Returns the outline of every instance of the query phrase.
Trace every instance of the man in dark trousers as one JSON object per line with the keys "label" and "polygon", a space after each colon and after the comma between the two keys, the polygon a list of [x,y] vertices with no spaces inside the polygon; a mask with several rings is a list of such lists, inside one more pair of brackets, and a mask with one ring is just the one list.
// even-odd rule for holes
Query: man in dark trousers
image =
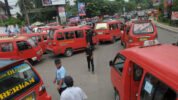
{"label": "man in dark trousers", "polygon": [[93,36],[93,31],[92,30],[88,30],[86,36],[86,41],[88,44],[88,41],[93,48],[93,45],[94,47],[92,38]]}
{"label": "man in dark trousers", "polygon": [[66,89],[66,85],[63,79],[64,79],[66,75],[66,71],[64,67],[62,66],[61,61],[60,59],[55,59],[56,71],[56,76],[53,82],[54,83],[56,83],[57,80],[57,89],[60,95],[61,95],[62,92]]}
{"label": "man in dark trousers", "polygon": [[89,42],[88,41],[87,46],[85,49],[85,55],[87,59],[88,65],[88,71],[90,71],[90,62],[92,66],[92,72],[94,75],[94,63],[93,59],[94,55],[94,51],[92,45],[91,47]]}

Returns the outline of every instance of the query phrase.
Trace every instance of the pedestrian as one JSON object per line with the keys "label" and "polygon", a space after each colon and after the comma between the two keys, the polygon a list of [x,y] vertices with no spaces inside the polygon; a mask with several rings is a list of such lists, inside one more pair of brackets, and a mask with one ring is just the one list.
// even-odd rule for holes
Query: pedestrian
{"label": "pedestrian", "polygon": [[5,29],[6,27],[5,32],[6,32],[8,37],[12,36],[11,35],[11,32],[9,26],[7,25],[5,25]]}
{"label": "pedestrian", "polygon": [[26,23],[25,29],[26,33],[32,33],[32,31],[30,30],[32,30],[30,26],[27,24]]}
{"label": "pedestrian", "polygon": [[15,35],[17,35],[19,33],[19,29],[17,28],[15,24],[14,25],[14,30],[13,28],[14,34]]}
{"label": "pedestrian", "polygon": [[93,59],[94,55],[94,50],[92,46],[91,47],[89,42],[88,41],[87,46],[85,49],[85,55],[87,59],[88,67],[88,71],[90,71],[90,62],[92,66],[92,72],[94,75],[94,63]]}
{"label": "pedestrian", "polygon": [[87,30],[86,34],[87,32],[86,37],[86,41],[88,45],[89,42],[92,47],[94,46],[92,38],[93,36],[93,31],[91,30]]}
{"label": "pedestrian", "polygon": [[66,91],[65,89],[61,95],[60,100],[86,100],[87,98],[87,96],[83,90],[79,87],[74,87],[73,84],[73,80],[71,76],[67,76],[64,78],[64,82],[65,82],[67,86]]}
{"label": "pedestrian", "polygon": [[54,83],[56,83],[57,80],[57,89],[60,95],[61,95],[62,92],[66,89],[66,85],[64,81],[65,80],[63,80],[66,75],[66,71],[64,67],[62,66],[61,61],[58,57],[58,59],[55,59],[56,71],[56,76],[53,82]]}

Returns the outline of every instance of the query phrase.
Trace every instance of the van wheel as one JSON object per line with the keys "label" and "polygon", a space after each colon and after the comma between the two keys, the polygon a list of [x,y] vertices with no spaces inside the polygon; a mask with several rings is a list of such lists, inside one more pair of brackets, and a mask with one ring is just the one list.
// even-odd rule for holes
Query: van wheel
{"label": "van wheel", "polygon": [[115,88],[115,100],[120,100],[120,97],[118,92]]}
{"label": "van wheel", "polygon": [[69,57],[73,55],[73,53],[72,49],[66,49],[65,54],[65,56]]}
{"label": "van wheel", "polygon": [[112,43],[116,42],[116,37],[113,37]]}

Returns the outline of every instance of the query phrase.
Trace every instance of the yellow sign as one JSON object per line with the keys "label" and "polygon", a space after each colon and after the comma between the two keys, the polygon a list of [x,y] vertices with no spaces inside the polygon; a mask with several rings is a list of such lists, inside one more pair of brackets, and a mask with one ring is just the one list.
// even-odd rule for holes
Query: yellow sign
{"label": "yellow sign", "polygon": [[6,98],[11,95],[12,95],[21,90],[25,88],[35,82],[35,79],[33,78],[29,79],[31,80],[25,81],[22,83],[8,90],[3,93],[0,94],[0,99],[2,100]]}

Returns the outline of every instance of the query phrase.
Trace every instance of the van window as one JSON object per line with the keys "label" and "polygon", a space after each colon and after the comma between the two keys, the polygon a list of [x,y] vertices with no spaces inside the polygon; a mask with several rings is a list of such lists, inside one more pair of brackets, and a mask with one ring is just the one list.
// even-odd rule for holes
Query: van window
{"label": "van window", "polygon": [[16,43],[19,50],[20,51],[29,50],[27,49],[32,49],[32,47],[25,41],[17,41]]}
{"label": "van window", "polygon": [[133,75],[134,73],[133,77],[134,81],[140,81],[142,77],[143,73],[143,69],[141,67],[134,63],[133,66],[133,73],[134,71]]}
{"label": "van window", "polygon": [[9,42],[7,43],[2,43],[0,44],[1,46],[1,52],[10,52],[14,50],[13,47],[13,43]]}
{"label": "van window", "polygon": [[116,24],[112,24],[113,30],[116,30],[117,29]]}
{"label": "van window", "polygon": [[154,33],[154,29],[152,23],[135,23],[133,29],[134,27],[133,32],[133,34],[137,35],[142,34],[150,34]]}
{"label": "van window", "polygon": [[125,57],[123,55],[119,54],[115,59],[113,63],[116,70],[121,74],[122,74],[123,69],[125,61]]}
{"label": "van window", "polygon": [[109,30],[113,30],[112,24],[109,25]]}
{"label": "van window", "polygon": [[48,34],[49,35],[49,39],[52,40],[54,40],[54,35],[55,31],[54,30],[50,30]]}
{"label": "van window", "polygon": [[46,40],[48,39],[48,36],[47,35],[43,35],[43,39]]}
{"label": "van window", "polygon": [[41,42],[42,41],[41,36],[37,36],[38,43],[39,42]]}
{"label": "van window", "polygon": [[64,40],[64,37],[62,33],[57,33],[57,40],[60,40],[58,41],[63,40]]}
{"label": "van window", "polygon": [[176,100],[176,98],[177,96],[175,91],[173,90],[167,85],[159,80],[153,76],[147,73],[145,76],[145,77],[142,87],[141,93],[140,97],[141,95],[141,100]]}
{"label": "van window", "polygon": [[26,40],[34,47],[37,47],[38,46],[37,43],[33,42],[35,41],[30,38]]}
{"label": "van window", "polygon": [[72,31],[68,32],[66,32],[64,33],[67,40],[68,39],[74,39],[74,32]]}
{"label": "van window", "polygon": [[79,31],[75,31],[76,38],[83,38],[84,36],[83,31],[81,30],[77,30]]}
{"label": "van window", "polygon": [[120,24],[118,22],[116,25],[117,29],[120,29]]}
{"label": "van window", "polygon": [[32,88],[41,81],[40,80],[40,79],[34,71],[30,66],[29,64],[25,63],[21,64],[17,66],[14,66],[11,68],[0,72],[0,99],[3,100],[11,100],[15,99],[16,96],[20,96],[19,95],[24,93]]}
{"label": "van window", "polygon": [[98,30],[107,30],[107,23],[96,23],[96,25],[95,29]]}

